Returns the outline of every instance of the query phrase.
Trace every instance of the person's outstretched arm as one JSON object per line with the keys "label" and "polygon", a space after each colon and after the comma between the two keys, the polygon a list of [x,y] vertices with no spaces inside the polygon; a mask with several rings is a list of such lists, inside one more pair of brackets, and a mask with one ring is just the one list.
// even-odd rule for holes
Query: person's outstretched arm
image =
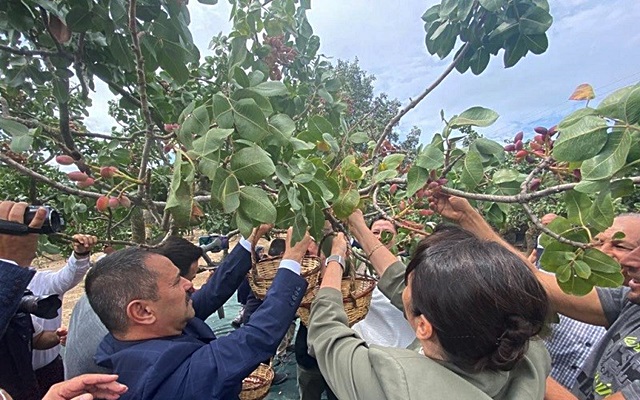
{"label": "person's outstretched arm", "polygon": [[300,275],[301,267],[300,263],[310,242],[309,234],[294,246],[290,246],[291,229],[290,228],[285,252],[277,273],[264,301],[253,314],[249,322],[228,335],[215,340],[193,353],[190,359],[188,368],[184,367],[184,379],[180,378],[180,382],[186,382],[184,395],[192,394],[212,398],[237,398],[243,380],[263,361],[274,355],[278,346],[288,329],[306,292],[307,283]]}
{"label": "person's outstretched arm", "polygon": [[444,195],[439,193],[433,196],[431,205],[433,209],[444,217],[456,223],[479,238],[499,243],[520,257],[530,268],[547,291],[554,310],[570,317],[593,325],[608,326],[609,322],[606,317],[598,295],[595,289],[585,296],[579,297],[564,293],[557,283],[555,276],[540,271],[523,255],[496,233],[484,219],[469,203],[465,198]]}
{"label": "person's outstretched arm", "polygon": [[204,320],[221,307],[235,292],[252,266],[251,254],[252,248],[252,243],[263,236],[272,227],[269,225],[262,225],[255,229],[251,236],[247,239],[241,238],[240,241],[218,267],[211,278],[197,291],[192,296],[193,305],[197,318]]}

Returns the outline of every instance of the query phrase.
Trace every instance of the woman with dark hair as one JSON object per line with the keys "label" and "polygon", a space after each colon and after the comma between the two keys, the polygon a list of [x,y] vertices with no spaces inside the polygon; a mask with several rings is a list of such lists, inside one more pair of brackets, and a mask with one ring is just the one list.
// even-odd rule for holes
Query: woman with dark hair
{"label": "woman with dark hair", "polygon": [[[550,367],[550,360],[543,343],[536,338],[543,326],[549,308],[545,291],[523,260],[499,244],[482,240],[455,226],[441,227],[421,242],[406,269],[393,255],[372,236],[360,212],[356,211],[348,220],[350,229],[369,257],[380,276],[379,287],[405,315],[416,335],[416,342],[408,349],[369,346],[348,326],[339,291],[343,265],[330,258],[320,289],[312,306],[308,341],[310,352],[317,358],[322,374],[339,399],[543,399],[546,380]],[[346,257],[346,241],[340,233],[334,240],[332,254]]]}

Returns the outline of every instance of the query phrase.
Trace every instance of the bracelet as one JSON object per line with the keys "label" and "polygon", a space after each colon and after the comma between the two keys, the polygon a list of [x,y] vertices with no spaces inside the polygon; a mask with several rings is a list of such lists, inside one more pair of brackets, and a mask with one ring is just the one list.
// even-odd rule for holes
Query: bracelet
{"label": "bracelet", "polygon": [[384,244],[380,242],[369,252],[369,254],[367,256],[368,259],[373,255],[375,251],[384,246]]}
{"label": "bracelet", "polygon": [[75,257],[85,257],[90,255],[91,253],[91,251],[90,251],[79,253],[75,251],[73,252]]}

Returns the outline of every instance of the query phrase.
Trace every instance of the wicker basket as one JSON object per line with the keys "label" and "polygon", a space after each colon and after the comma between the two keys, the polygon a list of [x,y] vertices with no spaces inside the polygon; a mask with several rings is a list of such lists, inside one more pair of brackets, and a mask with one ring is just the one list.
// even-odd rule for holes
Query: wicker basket
{"label": "wicker basket", "polygon": [[[371,301],[372,293],[376,285],[377,281],[371,277],[358,275],[356,278],[343,278],[341,285],[341,289],[344,308],[348,318],[348,324],[351,326],[365,318],[368,312]],[[306,326],[310,325],[309,324],[311,302],[303,302],[298,309],[298,314],[302,323]],[[311,299],[315,298],[315,290]]]}
{"label": "wicker basket", "polygon": [[[254,265],[248,275],[248,280],[251,288],[256,297],[263,300],[275,277],[282,257],[277,257],[260,261]],[[319,258],[314,256],[306,256],[302,259],[301,266],[301,276],[307,281],[308,286],[304,296],[302,302],[311,302],[314,295],[314,291],[318,286],[321,267]]]}
{"label": "wicker basket", "polygon": [[253,371],[250,375],[243,380],[242,386],[242,390],[239,395],[239,400],[259,400],[265,398],[268,393],[274,378],[274,372],[272,368],[265,364],[260,364],[257,369]]}

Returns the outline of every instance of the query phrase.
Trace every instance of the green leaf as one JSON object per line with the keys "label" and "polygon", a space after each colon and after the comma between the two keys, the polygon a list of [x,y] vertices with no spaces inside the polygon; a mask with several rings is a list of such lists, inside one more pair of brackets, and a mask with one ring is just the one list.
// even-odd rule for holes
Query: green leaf
{"label": "green leaf", "polygon": [[571,294],[577,296],[583,296],[589,293],[593,290],[593,286],[590,282],[580,278],[576,276],[571,275],[566,282],[562,282],[558,280],[558,284],[561,289],[566,293]]}
{"label": "green leaf", "polygon": [[75,32],[84,32],[94,27],[92,20],[94,14],[89,10],[80,6],[76,6],[71,9],[68,13],[65,18],[66,23],[69,28],[70,29]]}
{"label": "green leaf", "polygon": [[483,168],[481,159],[480,154],[476,151],[470,150],[467,154],[464,160],[462,173],[460,179],[461,183],[462,183],[466,186],[467,190],[472,190],[479,185],[482,180],[483,176]]}
{"label": "green leaf", "polygon": [[204,135],[193,141],[193,151],[200,156],[205,157],[209,154],[219,150],[222,145],[226,139],[228,137],[233,133],[233,129],[227,129],[213,128],[209,130]]}
{"label": "green leaf", "polygon": [[119,67],[127,71],[131,71],[134,69],[135,65],[133,58],[133,54],[125,37],[118,35],[112,37],[109,48],[110,51],[115,60],[117,60]]}
{"label": "green leaf", "polygon": [[605,98],[599,105],[597,109],[603,116],[613,119],[619,119],[631,124],[636,123],[640,121],[640,85],[636,84],[637,85],[628,86],[615,91],[615,92]]}
{"label": "green leaf", "polygon": [[254,86],[248,89],[254,91],[263,96],[267,97],[280,96],[288,94],[288,90],[286,86],[283,82],[277,81],[267,81]]}
{"label": "green leaf", "polygon": [[253,99],[242,99],[233,106],[234,112],[233,114],[236,128],[240,137],[255,143],[260,142],[261,140],[269,135],[268,125],[264,114]]}
{"label": "green leaf", "polygon": [[406,155],[402,154],[390,154],[383,159],[382,163],[386,165],[386,169],[394,169],[398,167],[403,161]]}
{"label": "green leaf", "polygon": [[607,125],[604,119],[594,116],[588,115],[570,125],[560,129],[560,135],[554,144],[553,153],[554,158],[560,161],[582,161],[593,157],[600,153],[607,141],[608,136],[607,131]]}
{"label": "green leaf", "polygon": [[[211,180],[213,180],[216,174],[217,169],[219,168],[219,164],[216,162],[207,158],[201,158],[198,163],[198,168],[201,173],[205,176]],[[216,196],[212,194],[212,198]]]}
{"label": "green leaf", "polygon": [[449,122],[449,126],[453,129],[459,128],[463,126],[471,126],[486,127],[492,125],[496,121],[499,116],[495,111],[485,108],[476,106],[466,110],[459,115],[455,117]]}
{"label": "green leaf", "polygon": [[173,174],[168,195],[165,209],[170,212],[174,219],[176,226],[181,227],[188,226],[191,220],[192,204],[193,200],[192,185],[194,173],[193,167],[190,162],[183,161],[179,155],[174,162]]}
{"label": "green leaf", "polygon": [[11,120],[0,117],[0,128],[6,133],[11,136],[24,136],[29,134],[29,130],[28,127],[21,123]]}
{"label": "green leaf", "polygon": [[210,5],[214,5],[217,4],[218,0],[198,0],[199,3]]}
{"label": "green leaf", "polygon": [[229,129],[234,127],[234,121],[233,110],[230,102],[228,98],[223,95],[219,93],[213,96],[213,113],[216,121],[219,127],[225,129]]}
{"label": "green leaf", "polygon": [[556,271],[556,278],[559,284],[560,283],[565,283],[569,281],[573,276],[573,272],[571,266],[571,264],[567,263],[567,264],[560,265]]}
{"label": "green leaf", "polygon": [[235,67],[234,70],[233,75],[234,79],[238,85],[239,85],[243,88],[250,86],[250,82],[246,73],[243,69],[239,67]]}
{"label": "green leaf", "polygon": [[32,134],[29,133],[25,135],[13,135],[10,145],[10,150],[16,152],[24,152],[28,151],[31,147],[33,143],[34,137]]}
{"label": "green leaf", "polygon": [[243,63],[246,58],[247,54],[246,42],[246,38],[238,36],[231,39],[231,52],[229,58],[229,73],[232,74],[235,67],[239,66]]}
{"label": "green leaf", "polygon": [[67,103],[69,100],[68,82],[62,78],[55,78],[53,81],[53,94],[56,99],[59,103]]}
{"label": "green leaf", "polygon": [[581,193],[590,194],[597,193],[608,188],[610,184],[609,180],[593,181],[583,180],[576,185],[573,189],[574,190]]}
{"label": "green leaf", "polygon": [[590,226],[596,229],[600,232],[604,231],[612,225],[613,225],[614,215],[615,214],[611,195],[610,191],[601,191],[592,204],[587,216],[587,220]]}
{"label": "green leaf", "polygon": [[395,178],[398,174],[398,172],[394,169],[390,169],[392,170],[387,170],[381,171],[375,174],[374,179],[375,183],[384,181],[390,179]]}
{"label": "green leaf", "polygon": [[[239,188],[239,184],[237,179],[234,175],[227,172],[226,178],[222,181],[222,185],[214,189],[218,190],[218,196],[223,206],[223,211],[226,213],[230,213],[234,211],[239,207],[240,203]],[[219,170],[223,170],[220,167]]]}
{"label": "green leaf", "polygon": [[244,237],[249,237],[253,230],[253,223],[249,217],[244,213],[239,211],[235,215],[235,221],[236,225],[240,232]]}
{"label": "green leaf", "polygon": [[241,89],[235,91],[232,96],[233,100],[249,99],[253,99],[266,116],[264,117],[269,117],[273,112],[273,108],[270,101],[265,97],[258,93],[249,89]]}
{"label": "green leaf", "polygon": [[363,132],[355,132],[349,136],[349,141],[354,144],[358,144],[365,143],[369,140],[369,138],[367,134]]}
{"label": "green leaf", "polygon": [[414,195],[417,191],[425,185],[429,177],[430,170],[420,167],[416,165],[412,165],[407,174],[407,196],[410,197]]}
{"label": "green leaf", "polygon": [[205,105],[195,108],[191,114],[187,115],[184,122],[176,133],[178,141],[188,149],[192,148],[194,137],[198,137],[207,132],[210,123],[208,111]]}
{"label": "green leaf", "polygon": [[539,55],[545,52],[548,48],[548,37],[544,34],[540,34],[538,35],[522,36],[529,50],[534,54]]}
{"label": "green leaf", "polygon": [[444,163],[444,153],[437,145],[431,144],[426,146],[423,151],[419,153],[415,161],[415,165],[428,170],[435,169],[442,167]]}
{"label": "green leaf", "polygon": [[324,117],[318,116],[312,116],[308,123],[308,131],[312,134],[316,134],[320,135],[324,133],[328,133],[332,135],[334,134],[333,128],[331,124]]}
{"label": "green leaf", "polygon": [[612,198],[616,198],[628,196],[634,193],[635,187],[631,179],[619,179],[621,180],[616,180],[611,183],[610,189],[612,194]]}
{"label": "green leaf", "polygon": [[552,16],[545,10],[539,7],[530,7],[520,19],[519,24],[520,32],[524,35],[531,35],[542,34],[546,32],[552,24],[553,20]]}
{"label": "green leaf", "polygon": [[606,144],[599,153],[595,157],[585,160],[582,164],[581,169],[582,179],[591,180],[596,180],[609,179],[623,167],[625,166],[627,157],[631,146],[631,137],[627,131],[616,131],[609,134]]}
{"label": "green leaf", "polygon": [[589,282],[595,286],[604,287],[610,287],[614,288],[619,287],[624,283],[624,277],[620,271],[613,273],[605,273],[597,271],[592,270],[589,278]]}
{"label": "green leaf", "polygon": [[276,208],[269,199],[269,195],[263,190],[259,188],[247,186],[240,188],[240,209],[253,220],[262,223],[270,224],[275,223],[277,214]]}
{"label": "green leaf", "polygon": [[598,272],[609,274],[615,273],[619,273],[621,269],[620,264],[616,260],[599,250],[592,248],[588,248],[590,249],[586,249],[582,255],[581,259],[588,264],[593,273]]}
{"label": "green leaf", "polygon": [[186,65],[187,59],[187,55],[183,47],[176,43],[174,43],[168,40],[162,40],[162,50],[157,52],[157,59],[160,67],[166,71],[179,84],[185,84],[189,78],[189,71]]}
{"label": "green leaf", "polygon": [[318,238],[322,237],[322,233],[324,226],[325,218],[323,210],[321,206],[317,203],[310,203],[306,209],[306,215],[309,222],[310,234],[314,237]]}
{"label": "green leaf", "polygon": [[577,192],[573,190],[570,190],[565,193],[564,197],[567,210],[567,218],[569,222],[583,226],[587,226],[586,216],[592,204],[588,196],[582,193]]}
{"label": "green leaf", "polygon": [[540,259],[540,265],[543,270],[550,272],[556,273],[559,268],[566,266],[568,267],[570,262],[575,259],[576,256],[574,252],[575,249],[569,245],[555,241],[546,245],[543,253]]}
{"label": "green leaf", "polygon": [[487,10],[491,12],[495,12],[499,11],[502,6],[504,5],[505,1],[503,0],[479,0],[480,5]]}
{"label": "green leaf", "polygon": [[332,208],[336,217],[340,219],[345,219],[351,215],[354,212],[358,205],[360,200],[360,196],[357,190],[353,189],[349,189],[351,190],[341,192],[338,198],[334,204]]}
{"label": "green leaf", "polygon": [[246,184],[251,184],[256,183],[272,175],[275,171],[275,166],[272,161],[269,154],[264,150],[257,146],[252,146],[241,149],[232,155],[230,165],[232,171],[240,181]]}
{"label": "green leaf", "polygon": [[[581,227],[574,227],[566,218],[558,216],[547,227],[553,232],[565,238],[582,243],[589,243],[589,236],[585,229]],[[558,243],[556,240],[545,234],[543,234],[540,240],[540,243],[545,249],[553,243]]]}
{"label": "green leaf", "polygon": [[515,65],[518,61],[524,57],[529,49],[527,41],[524,35],[519,35],[511,38],[506,42],[503,60],[505,68],[509,68]]}
{"label": "green leaf", "polygon": [[473,143],[481,154],[497,156],[504,154],[504,147],[496,142],[485,138],[477,138]]}
{"label": "green leaf", "polygon": [[573,265],[575,272],[575,274],[579,277],[583,279],[588,279],[591,275],[591,270],[588,264],[585,262],[581,260],[576,260]]}
{"label": "green leaf", "polygon": [[283,142],[288,142],[294,132],[296,128],[295,123],[288,115],[284,114],[276,114],[269,119],[270,131],[280,137]]}
{"label": "green leaf", "polygon": [[491,181],[495,184],[500,184],[508,182],[523,181],[521,173],[516,170],[512,169],[500,169],[495,172]]}

